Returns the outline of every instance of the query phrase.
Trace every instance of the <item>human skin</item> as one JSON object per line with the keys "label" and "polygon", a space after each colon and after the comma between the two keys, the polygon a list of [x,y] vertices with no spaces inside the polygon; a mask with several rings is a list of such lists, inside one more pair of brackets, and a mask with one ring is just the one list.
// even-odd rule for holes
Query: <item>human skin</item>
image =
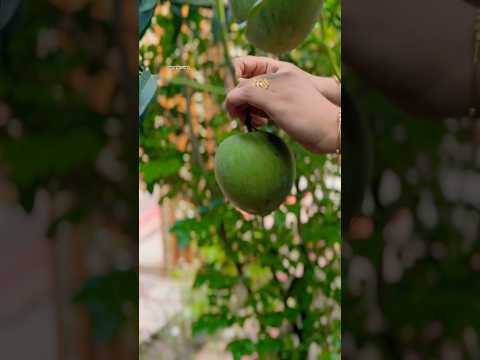
{"label": "human skin", "polygon": [[[473,61],[475,8],[466,1],[409,0],[399,1],[369,0],[344,0],[342,4],[342,49],[343,61],[365,80],[381,91],[406,111],[418,115],[436,118],[466,115],[473,102],[472,80],[474,68]],[[480,94],[480,81],[478,81],[478,94]],[[480,99],[476,99],[477,108],[480,104]],[[470,2],[480,4],[478,0]]]}
{"label": "human skin", "polygon": [[[225,101],[225,107],[231,116],[240,119],[245,122],[248,110],[251,115],[252,125],[256,127],[261,126],[271,121],[284,130],[295,140],[311,151],[317,153],[334,153],[337,147],[338,122],[341,100],[341,86],[332,78],[320,77],[309,74],[292,64],[264,57],[245,56],[234,59],[234,64],[238,85],[234,87],[230,87]],[[267,79],[270,84],[268,89],[259,88],[252,85],[259,79]]]}
{"label": "human skin", "polygon": [[[474,106],[480,109],[480,99],[473,98],[472,83],[474,72],[473,54],[474,24],[476,11],[472,4],[480,1],[438,1],[434,0],[390,2],[379,0],[344,0],[343,5],[342,50],[344,63],[406,111],[415,115],[433,118],[467,115],[470,108]],[[335,152],[336,143],[338,107],[341,102],[340,88],[329,78],[313,76],[288,63],[260,57],[241,57],[234,60],[236,74],[241,83],[229,92],[225,105],[231,115],[245,121],[246,109],[251,109],[253,124],[258,126],[271,120],[310,150],[322,153]],[[268,90],[251,87],[252,80],[264,76],[272,83]],[[480,78],[476,85],[480,95]]]}

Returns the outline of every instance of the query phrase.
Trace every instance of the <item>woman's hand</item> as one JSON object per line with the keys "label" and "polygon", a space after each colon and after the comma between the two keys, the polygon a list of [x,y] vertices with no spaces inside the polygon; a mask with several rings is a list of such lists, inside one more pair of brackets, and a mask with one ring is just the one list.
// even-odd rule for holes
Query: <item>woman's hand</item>
{"label": "woman's hand", "polygon": [[[252,125],[257,126],[264,125],[270,120],[285,131],[295,140],[313,152],[322,153],[331,153],[335,152],[337,145],[338,117],[340,109],[341,97],[341,90],[339,84],[332,78],[317,77],[307,73],[292,64],[275,60],[268,58],[248,56],[235,59],[234,63],[236,75],[240,80],[238,85],[229,91],[225,102],[226,109],[232,117],[237,117],[245,122],[247,110],[251,113]],[[268,89],[254,87],[255,80],[266,79],[269,83]]]}

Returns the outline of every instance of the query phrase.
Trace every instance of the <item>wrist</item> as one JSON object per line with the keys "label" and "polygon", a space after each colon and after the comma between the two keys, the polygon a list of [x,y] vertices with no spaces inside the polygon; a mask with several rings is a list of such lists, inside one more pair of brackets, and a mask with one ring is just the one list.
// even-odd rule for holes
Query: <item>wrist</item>
{"label": "wrist", "polygon": [[310,80],[319,93],[326,98],[332,103],[337,106],[341,106],[341,84],[339,80],[335,76],[331,77],[327,77],[317,76],[309,74]]}
{"label": "wrist", "polygon": [[334,154],[341,155],[341,107],[335,107],[334,109],[328,118],[328,121],[325,121],[322,127],[319,132],[321,132],[317,139],[320,139],[312,146],[307,146],[311,151],[316,153],[323,154]]}

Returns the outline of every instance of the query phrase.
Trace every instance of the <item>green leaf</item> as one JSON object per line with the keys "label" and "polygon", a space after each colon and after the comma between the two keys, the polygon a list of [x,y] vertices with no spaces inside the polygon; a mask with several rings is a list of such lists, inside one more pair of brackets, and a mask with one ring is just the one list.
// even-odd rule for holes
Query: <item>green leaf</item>
{"label": "green leaf", "polygon": [[157,1],[155,0],[140,0],[138,4],[139,4],[138,9],[138,25],[139,37],[142,38],[147,29],[150,25],[151,19],[153,16]]}
{"label": "green leaf", "polygon": [[146,70],[139,74],[139,117],[141,117],[145,111],[155,94],[157,87],[158,76],[151,74],[149,70]]}
{"label": "green leaf", "polygon": [[234,357],[235,360],[239,360],[245,355],[250,355],[254,353],[255,351],[255,345],[253,341],[249,339],[244,339],[240,340],[235,340],[229,343],[227,347],[227,350],[231,352]]}
{"label": "green leaf", "polygon": [[224,314],[204,314],[197,319],[192,325],[192,335],[196,336],[203,332],[210,334],[208,335],[213,335],[217,330],[228,327],[232,324],[232,320],[226,318]]}
{"label": "green leaf", "polygon": [[176,236],[178,244],[181,248],[183,248],[188,245],[191,239],[191,234],[195,229],[197,222],[195,219],[182,219],[184,220],[179,220],[170,228],[170,232],[173,232]]}
{"label": "green leaf", "polygon": [[213,210],[214,212],[216,208],[224,204],[225,202],[226,201],[222,198],[216,198],[218,199],[213,199],[208,206],[201,206],[199,209],[199,213],[203,218],[204,219],[208,219],[208,214],[209,216]]}
{"label": "green leaf", "polygon": [[78,129],[71,132],[47,135],[43,134],[36,136],[25,137],[19,140],[10,140],[0,143],[2,150],[0,156],[9,166],[13,174],[13,178],[19,187],[27,188],[40,180],[53,176],[71,176],[71,173],[77,170],[91,165],[95,160],[101,147],[102,139],[94,132],[90,130]]}
{"label": "green leaf", "polygon": [[145,182],[150,183],[172,176],[178,173],[183,163],[177,158],[168,158],[166,159],[162,159],[156,160],[146,163],[140,164],[140,171],[143,173]]}
{"label": "green leaf", "polygon": [[262,324],[267,325],[265,326],[279,327],[281,326],[283,321],[286,316],[286,313],[282,312],[269,312],[271,313],[262,314],[259,320]]}
{"label": "green leaf", "polygon": [[120,330],[126,320],[126,304],[136,309],[138,305],[138,273],[132,269],[128,271],[115,271],[109,274],[103,276],[93,277],[86,281],[72,299],[74,304],[81,304],[86,306],[90,315],[94,336],[101,341],[110,341]]}
{"label": "green leaf", "polygon": [[302,232],[302,236],[305,242],[309,242],[316,243],[321,240],[325,240],[327,245],[331,246],[341,240],[341,233],[337,222],[328,223],[320,222],[316,222],[314,218],[312,222],[311,220],[303,229]]}
{"label": "green leaf", "polygon": [[215,269],[211,268],[202,269],[197,274],[192,288],[197,288],[205,284],[206,284],[212,289],[227,289],[233,287],[238,281],[238,277],[225,274],[225,273]]}
{"label": "green leaf", "polygon": [[187,78],[185,77],[178,77],[172,79],[168,81],[169,84],[192,87],[191,88],[193,89],[204,92],[208,92],[214,94],[223,96],[224,94],[225,96],[225,91],[223,87],[207,84],[202,84],[195,81]]}
{"label": "green leaf", "polygon": [[339,360],[340,358],[341,357],[337,354],[328,352],[329,353],[326,352],[322,353],[319,359],[320,360]]}
{"label": "green leaf", "polygon": [[257,351],[258,351],[260,355],[266,355],[278,353],[281,353],[283,348],[283,342],[279,339],[274,339],[269,337],[259,340],[257,344]]}
{"label": "green leaf", "polygon": [[162,16],[156,16],[156,23],[165,30],[165,33],[161,36],[160,41],[160,46],[162,49],[162,53],[164,58],[169,58],[177,49],[177,39],[180,34],[181,26],[183,22],[183,18],[181,15],[181,10],[176,6],[172,6],[171,11],[171,16],[166,17]]}

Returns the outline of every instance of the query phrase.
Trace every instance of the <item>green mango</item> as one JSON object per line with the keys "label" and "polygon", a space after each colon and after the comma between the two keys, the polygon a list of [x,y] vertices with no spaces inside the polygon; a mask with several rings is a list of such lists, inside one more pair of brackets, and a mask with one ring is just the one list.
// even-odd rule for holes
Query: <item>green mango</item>
{"label": "green mango", "polygon": [[247,133],[230,136],[221,143],[215,155],[215,175],[217,182],[225,197],[237,207],[249,213],[265,216],[279,207],[291,190],[295,177],[295,163],[293,155],[284,141],[272,133],[261,131],[256,131]]}
{"label": "green mango", "polygon": [[234,17],[237,22],[244,22],[247,18],[250,10],[253,6],[257,0],[230,0],[230,4],[232,11]]}
{"label": "green mango", "polygon": [[263,3],[255,7],[250,13],[247,22],[246,35],[248,40],[256,47],[265,51],[278,55],[290,51],[302,43],[311,31],[319,18],[322,7],[322,0],[263,0]]}

